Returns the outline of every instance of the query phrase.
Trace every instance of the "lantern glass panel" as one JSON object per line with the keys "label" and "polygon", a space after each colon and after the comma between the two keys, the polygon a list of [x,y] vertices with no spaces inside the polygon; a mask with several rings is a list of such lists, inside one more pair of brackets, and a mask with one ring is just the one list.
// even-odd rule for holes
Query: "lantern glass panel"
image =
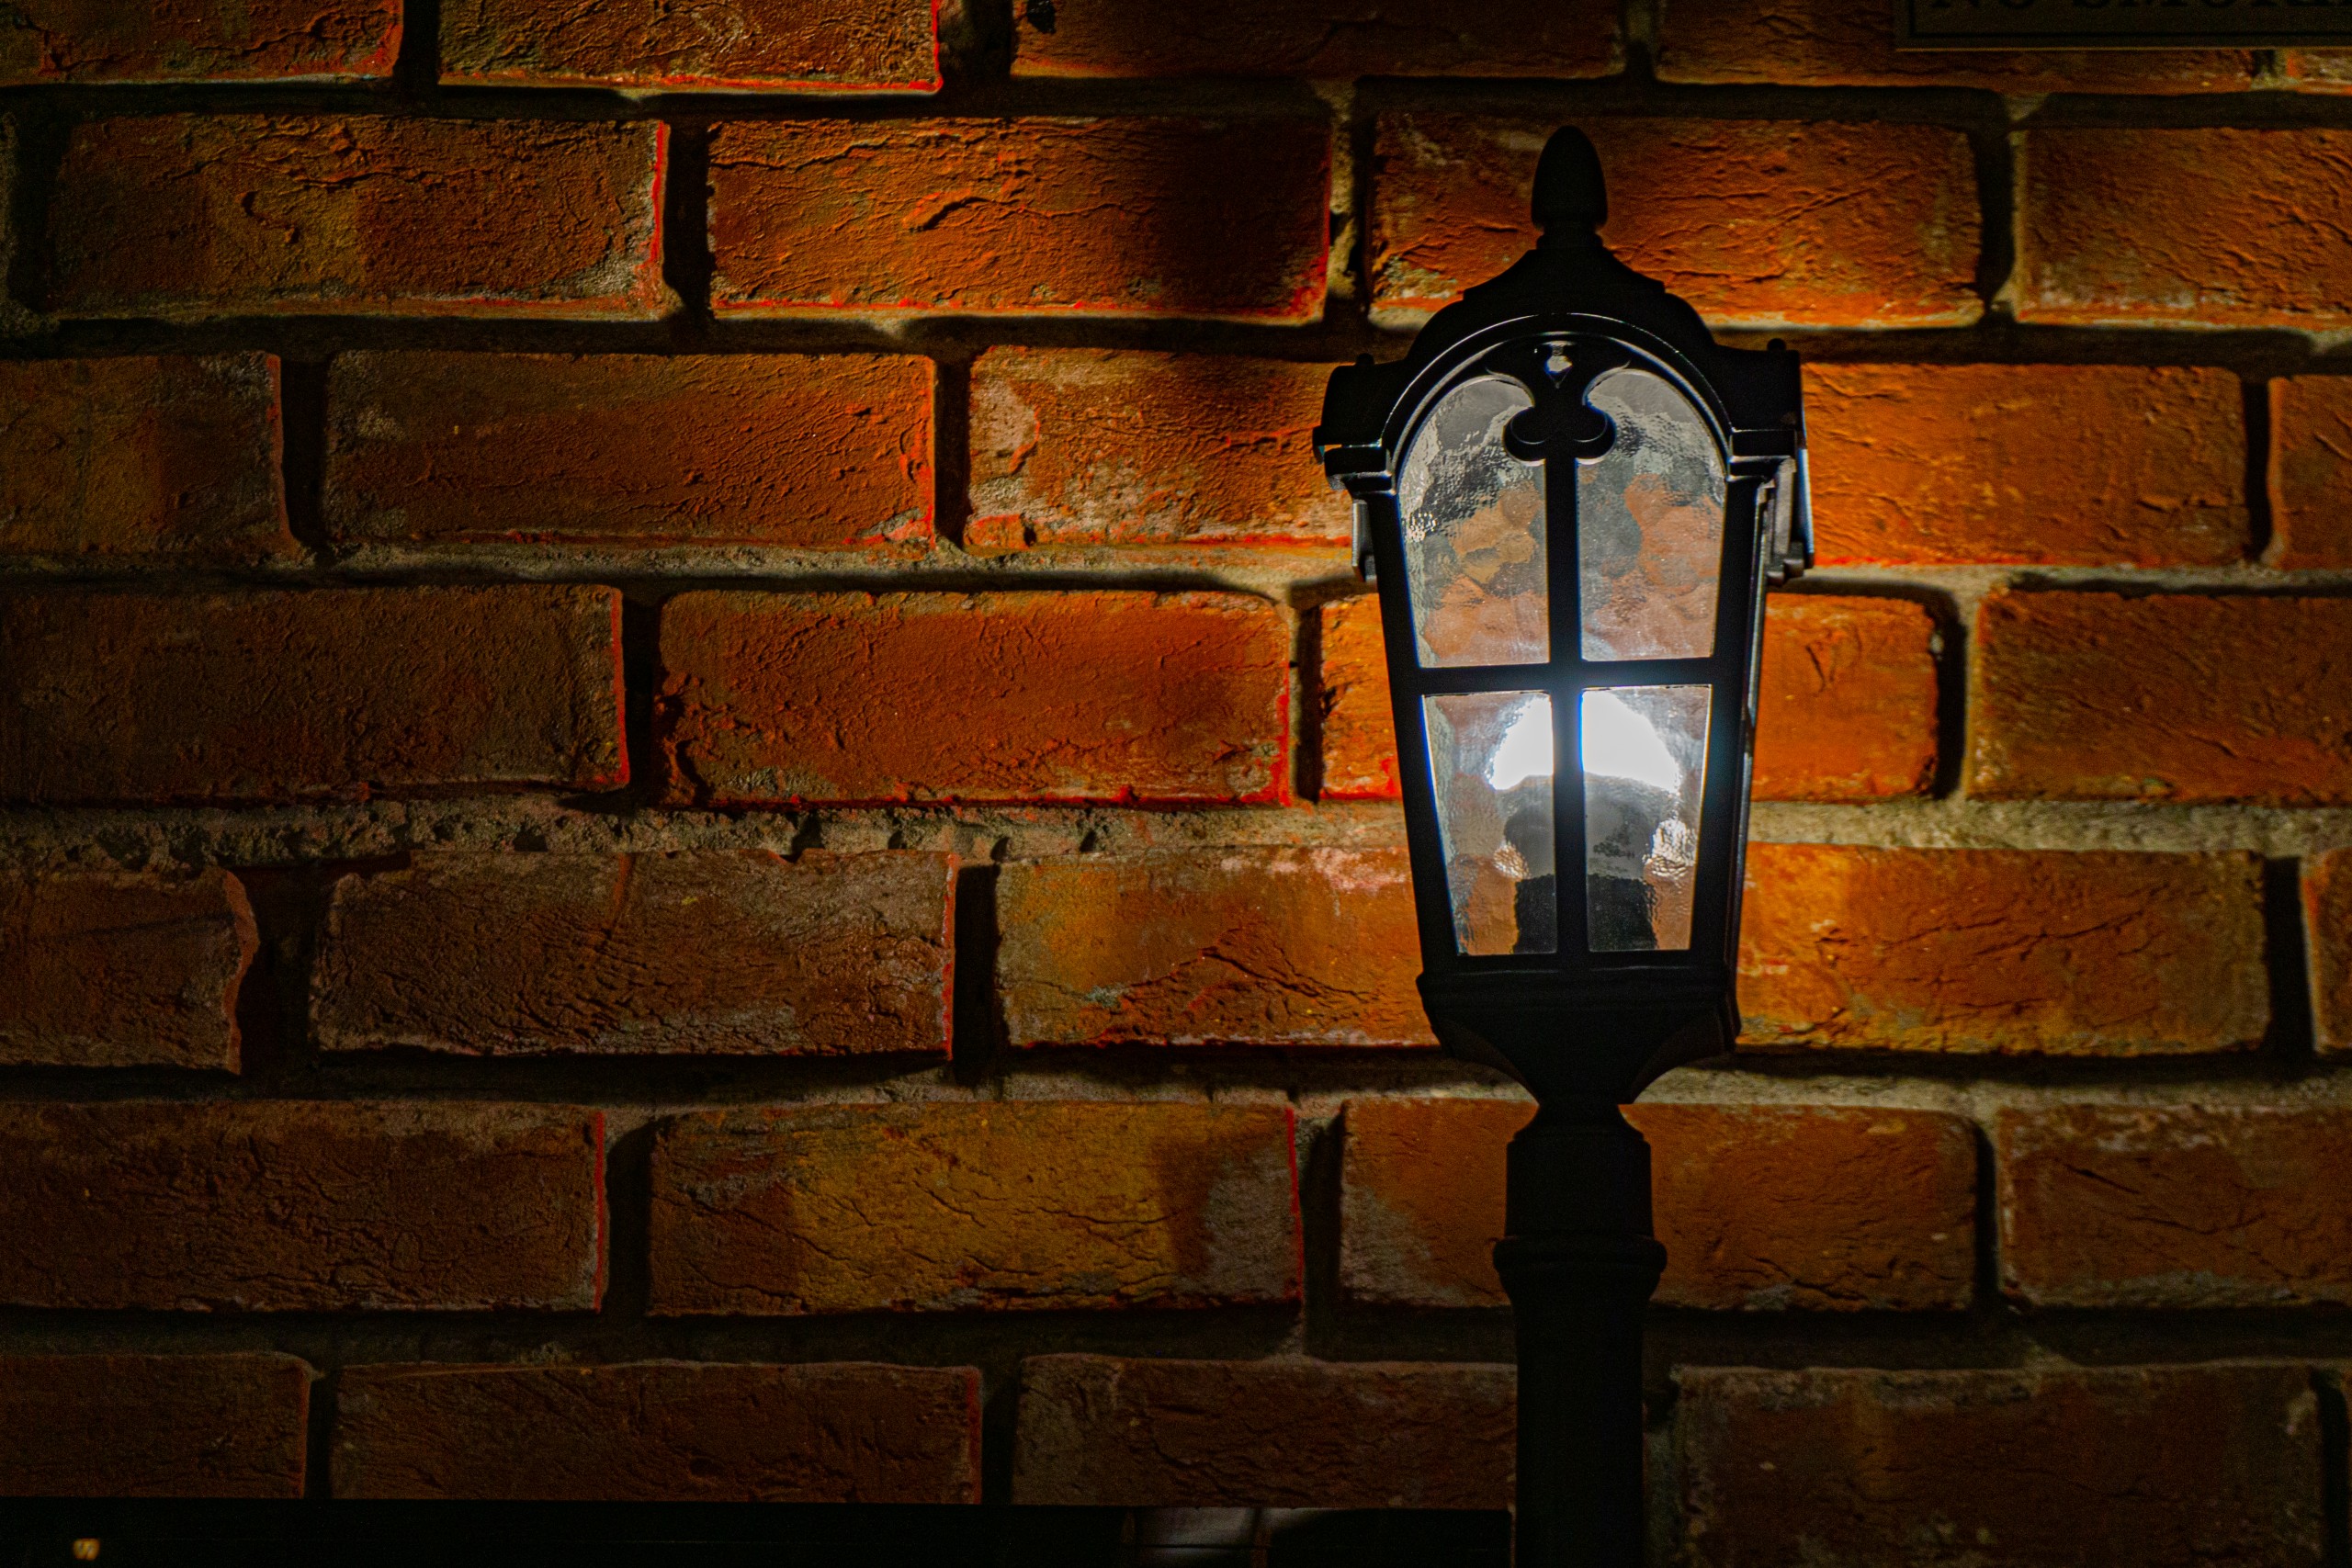
{"label": "lantern glass panel", "polygon": [[1589,689],[1581,701],[1580,737],[1584,770],[1589,945],[1595,952],[1688,950],[1691,943],[1693,902],[1711,694],[1704,684]]}
{"label": "lantern glass panel", "polygon": [[1552,698],[1539,690],[1426,696],[1423,705],[1457,946],[1465,954],[1551,953],[1558,948],[1554,808],[1555,752]]}
{"label": "lantern glass panel", "polygon": [[1525,387],[1509,378],[1484,374],[1461,383],[1442,395],[1413,437],[1400,468],[1398,490],[1412,615],[1419,661],[1424,667],[1495,666],[1544,662],[1550,652],[1543,465],[1520,460],[1505,449],[1504,426],[1533,403]]}
{"label": "lantern glass panel", "polygon": [[1648,369],[1617,367],[1593,379],[1587,402],[1613,422],[1615,440],[1602,456],[1577,464],[1577,517],[1583,657],[1593,660],[1708,657],[1713,651],[1726,491],[1724,458],[1706,417],[1676,386]]}

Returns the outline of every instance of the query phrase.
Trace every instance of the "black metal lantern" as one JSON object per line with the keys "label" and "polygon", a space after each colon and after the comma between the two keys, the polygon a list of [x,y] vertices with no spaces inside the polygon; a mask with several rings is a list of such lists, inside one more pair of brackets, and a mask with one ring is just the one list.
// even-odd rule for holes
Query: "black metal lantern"
{"label": "black metal lantern", "polygon": [[1691,308],[1614,258],[1598,238],[1607,204],[1597,155],[1580,131],[1561,130],[1544,150],[1534,186],[1539,247],[1432,319],[1403,361],[1336,370],[1315,440],[1329,474],[1355,498],[1358,566],[1378,587],[1424,968],[1419,987],[1438,1037],[1454,1054],[1507,1068],[1536,1095],[1540,1113],[1510,1146],[1506,1231],[1496,1261],[1517,1314],[1520,1362],[1519,1563],[1633,1564],[1641,1561],[1641,1314],[1665,1261],[1651,1231],[1648,1148],[1617,1109],[1667,1067],[1727,1048],[1737,1028],[1734,977],[1764,589],[1801,572],[1810,557],[1798,357],[1777,342],[1760,352],[1719,347]]}

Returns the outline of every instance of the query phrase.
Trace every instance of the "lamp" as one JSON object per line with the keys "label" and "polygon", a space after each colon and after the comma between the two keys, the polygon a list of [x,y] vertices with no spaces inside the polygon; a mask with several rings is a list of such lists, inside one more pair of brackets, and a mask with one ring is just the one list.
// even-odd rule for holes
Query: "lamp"
{"label": "lamp", "polygon": [[1734,976],[1764,591],[1810,564],[1798,357],[1777,340],[1760,352],[1718,346],[1693,309],[1613,257],[1597,235],[1608,209],[1598,156],[1580,131],[1564,128],[1544,147],[1534,186],[1538,248],[1431,319],[1401,362],[1361,361],[1332,374],[1315,444],[1329,475],[1354,497],[1357,568],[1378,588],[1424,969],[1419,984],[1436,1034],[1450,1053],[1504,1068],[1531,1089],[1540,1110],[1509,1148],[1506,1228],[1495,1262],[1514,1307],[1520,1374],[1516,1562],[1523,1568],[1639,1564],[1643,1552],[1641,1316],[1665,1263],[1651,1229],[1649,1149],[1618,1108],[1669,1066],[1727,1048],[1737,1030]]}

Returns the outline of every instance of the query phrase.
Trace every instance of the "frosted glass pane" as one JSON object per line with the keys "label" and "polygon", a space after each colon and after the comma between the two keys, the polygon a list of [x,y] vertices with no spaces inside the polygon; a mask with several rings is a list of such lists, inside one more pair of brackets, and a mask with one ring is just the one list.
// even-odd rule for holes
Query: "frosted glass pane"
{"label": "frosted glass pane", "polygon": [[1593,381],[1586,400],[1615,423],[1615,442],[1600,458],[1577,463],[1577,520],[1583,657],[1590,660],[1705,657],[1713,652],[1717,585],[1723,543],[1725,482],[1722,456],[1704,417],[1674,386],[1650,371],[1621,368],[1605,372]]}
{"label": "frosted glass pane", "polygon": [[1443,396],[1408,445],[1397,487],[1419,661],[1426,667],[1504,665],[1544,662],[1549,656],[1543,468],[1513,457],[1503,446],[1504,425],[1533,403],[1524,386],[1509,378],[1482,376],[1464,382]]}
{"label": "frosted glass pane", "polygon": [[1453,921],[1460,952],[1470,954],[1548,953],[1558,950],[1555,847],[1553,704],[1544,693],[1509,692],[1429,696],[1423,700]]}
{"label": "frosted glass pane", "polygon": [[1588,690],[1581,700],[1580,730],[1585,791],[1589,946],[1597,953],[1689,949],[1711,694],[1704,684]]}

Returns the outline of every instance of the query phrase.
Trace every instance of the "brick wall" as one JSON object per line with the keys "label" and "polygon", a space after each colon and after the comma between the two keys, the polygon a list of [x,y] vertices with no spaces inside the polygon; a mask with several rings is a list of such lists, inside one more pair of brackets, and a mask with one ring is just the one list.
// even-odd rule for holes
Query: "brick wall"
{"label": "brick wall", "polygon": [[1672,1260],[1655,1319],[1651,1411],[1659,1538],[1696,1562],[1955,1562],[2313,1564],[2344,1532],[2341,1367],[2352,1348],[2352,64],[2324,53],[1895,55],[1875,0],[1403,1],[1371,19],[1324,0],[554,6],[540,0],[191,0],[160,8],[22,0],[0,40],[0,1491],[1492,1506],[1508,1496],[1509,1328],[1487,1252],[1522,1098],[1436,1055],[1419,1010],[1376,628],[1307,445],[1327,367],[1400,348],[1426,314],[1519,253],[1535,150],[1564,118],[1589,128],[1614,183],[1611,243],[1741,341],[1786,334],[1807,353],[1824,569],[1771,608],[1738,1059],[1667,1078],[1642,1107]]}

